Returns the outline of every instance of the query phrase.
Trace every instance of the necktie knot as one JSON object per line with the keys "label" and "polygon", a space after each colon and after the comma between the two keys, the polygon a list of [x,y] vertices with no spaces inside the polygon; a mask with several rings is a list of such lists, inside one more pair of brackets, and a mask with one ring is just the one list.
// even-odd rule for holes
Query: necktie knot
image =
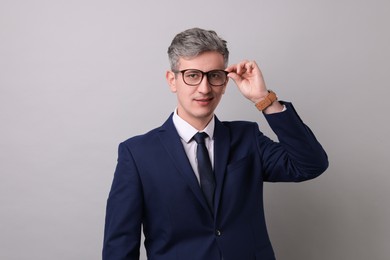
{"label": "necktie knot", "polygon": [[205,138],[208,137],[207,133],[203,132],[200,132],[196,133],[193,137],[193,138],[196,142],[198,144],[205,143]]}

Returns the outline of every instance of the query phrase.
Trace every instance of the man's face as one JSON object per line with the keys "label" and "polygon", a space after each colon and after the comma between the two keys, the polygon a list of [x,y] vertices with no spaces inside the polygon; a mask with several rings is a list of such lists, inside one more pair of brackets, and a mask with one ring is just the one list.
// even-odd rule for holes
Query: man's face
{"label": "man's face", "polygon": [[[199,130],[201,130],[206,126],[213,116],[215,110],[220,101],[223,93],[224,94],[227,82],[221,86],[214,86],[210,85],[205,74],[199,85],[193,86],[187,85],[184,81],[181,73],[176,74],[172,71],[168,71],[166,77],[169,85],[172,92],[177,94],[178,104],[178,115],[190,124]],[[206,52],[194,57],[196,58],[186,59],[180,58],[178,71],[190,69],[194,69],[206,72],[214,70],[224,70],[224,60],[222,54],[215,52]]]}

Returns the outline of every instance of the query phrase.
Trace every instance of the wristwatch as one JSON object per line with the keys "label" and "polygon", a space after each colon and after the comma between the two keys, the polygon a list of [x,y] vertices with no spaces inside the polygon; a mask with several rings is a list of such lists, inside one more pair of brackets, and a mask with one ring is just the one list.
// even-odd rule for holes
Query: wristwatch
{"label": "wristwatch", "polygon": [[262,111],[268,107],[275,101],[277,100],[277,96],[276,95],[272,90],[268,90],[269,93],[268,94],[264,99],[260,101],[255,104],[256,108],[260,111]]}

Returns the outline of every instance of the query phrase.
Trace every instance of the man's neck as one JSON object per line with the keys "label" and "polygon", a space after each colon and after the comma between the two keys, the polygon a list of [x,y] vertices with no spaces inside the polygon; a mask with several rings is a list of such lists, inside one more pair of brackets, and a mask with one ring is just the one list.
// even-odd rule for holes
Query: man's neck
{"label": "man's neck", "polygon": [[184,121],[188,124],[190,125],[197,130],[200,131],[204,130],[210,123],[213,118],[214,118],[214,114],[213,114],[208,118],[196,120],[197,119],[191,120],[187,120],[181,116],[180,115],[178,112],[178,111],[177,107],[174,112],[176,114],[174,115],[180,118],[180,119]]}

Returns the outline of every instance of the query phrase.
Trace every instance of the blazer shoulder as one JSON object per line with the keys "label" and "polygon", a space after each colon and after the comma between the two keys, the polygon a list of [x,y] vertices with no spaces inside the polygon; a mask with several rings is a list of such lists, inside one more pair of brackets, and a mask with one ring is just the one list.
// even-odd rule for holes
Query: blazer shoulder
{"label": "blazer shoulder", "polygon": [[149,131],[145,133],[133,136],[120,143],[127,146],[138,146],[142,145],[155,144],[157,139],[159,138],[159,133],[167,131],[169,132],[175,130],[172,120],[172,114],[165,122],[164,124]]}
{"label": "blazer shoulder", "polygon": [[127,146],[132,146],[136,145],[136,146],[145,144],[146,143],[153,141],[157,137],[157,133],[159,132],[160,127],[153,129],[145,133],[137,135],[130,137],[122,142],[121,144],[123,144]]}

